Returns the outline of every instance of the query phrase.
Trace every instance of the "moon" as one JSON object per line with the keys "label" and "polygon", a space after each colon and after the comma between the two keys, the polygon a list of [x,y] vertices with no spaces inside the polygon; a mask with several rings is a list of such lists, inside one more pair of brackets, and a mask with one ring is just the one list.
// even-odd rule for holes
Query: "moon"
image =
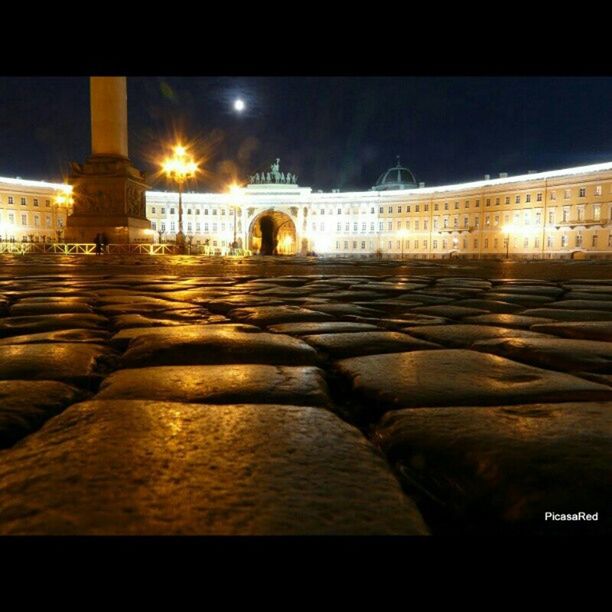
{"label": "moon", "polygon": [[234,110],[238,112],[242,112],[245,108],[245,102],[241,99],[239,98],[234,101],[233,106]]}

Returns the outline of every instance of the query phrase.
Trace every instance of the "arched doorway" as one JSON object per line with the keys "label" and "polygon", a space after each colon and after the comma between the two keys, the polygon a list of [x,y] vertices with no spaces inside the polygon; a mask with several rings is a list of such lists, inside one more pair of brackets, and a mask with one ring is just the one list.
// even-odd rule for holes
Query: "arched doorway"
{"label": "arched doorway", "polygon": [[280,211],[268,210],[258,215],[251,223],[249,234],[249,249],[255,253],[266,255],[292,255],[296,253],[297,244],[295,224],[289,215]]}

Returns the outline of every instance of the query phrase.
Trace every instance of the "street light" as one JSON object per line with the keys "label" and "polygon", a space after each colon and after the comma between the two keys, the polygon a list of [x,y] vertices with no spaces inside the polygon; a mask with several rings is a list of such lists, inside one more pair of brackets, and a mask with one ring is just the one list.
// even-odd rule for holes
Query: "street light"
{"label": "street light", "polygon": [[505,242],[506,250],[506,259],[509,259],[509,254],[510,234],[514,231],[515,227],[511,224],[507,224],[502,227],[502,231],[506,234]]}
{"label": "street light", "polygon": [[60,242],[63,225],[58,217],[58,212],[59,208],[66,208],[67,213],[70,212],[69,208],[73,205],[74,201],[72,195],[72,186],[68,185],[63,185],[54,198],[55,222],[57,238],[58,242]]}
{"label": "street light", "polygon": [[179,199],[178,212],[179,210],[178,231],[176,235],[176,243],[180,254],[185,253],[185,236],[183,232],[182,207],[182,192],[184,183],[189,179],[193,178],[198,170],[198,166],[188,154],[185,147],[181,145],[174,146],[174,156],[171,158],[166,158],[162,163],[162,169],[165,174],[167,179],[176,182],[178,186]]}
{"label": "street light", "polygon": [[398,235],[399,235],[401,243],[401,258],[403,261],[404,257],[404,242],[405,238],[409,235],[409,233],[407,229],[403,229],[401,230],[400,230]]}
{"label": "street light", "polygon": [[[237,247],[237,207],[234,202],[233,207],[234,216],[233,231],[232,254],[234,254]],[[235,183],[232,183],[229,188],[230,192],[237,198],[241,193],[241,187]]]}

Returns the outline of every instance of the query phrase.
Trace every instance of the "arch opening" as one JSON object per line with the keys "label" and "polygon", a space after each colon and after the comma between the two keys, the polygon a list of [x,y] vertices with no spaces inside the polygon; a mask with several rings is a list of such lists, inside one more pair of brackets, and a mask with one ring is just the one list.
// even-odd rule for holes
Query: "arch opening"
{"label": "arch opening", "polygon": [[279,211],[267,210],[258,215],[252,222],[249,233],[249,249],[254,252],[263,255],[295,255],[297,248],[297,240],[295,224],[291,218],[285,213]]}

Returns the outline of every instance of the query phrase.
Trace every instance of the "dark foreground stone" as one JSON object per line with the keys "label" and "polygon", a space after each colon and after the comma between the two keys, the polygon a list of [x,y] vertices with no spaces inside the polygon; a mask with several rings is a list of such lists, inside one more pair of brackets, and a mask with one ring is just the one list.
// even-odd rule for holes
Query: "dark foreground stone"
{"label": "dark foreground stone", "polygon": [[87,394],[77,388],[55,381],[32,381],[10,380],[0,382],[0,448],[6,448],[41,426],[48,418],[56,414],[71,404],[85,399]]}
{"label": "dark foreground stone", "polygon": [[587,340],[581,340],[554,338],[533,339],[529,338],[507,338],[478,342],[473,345],[474,350],[491,353],[540,367],[570,372],[590,372],[606,374],[612,374],[612,343]]}
{"label": "dark foreground stone", "polygon": [[[485,408],[477,407],[403,410],[385,415],[376,429],[374,437],[399,473],[407,492],[417,500],[435,532],[462,534],[578,534],[583,533],[612,534],[612,498],[610,494],[612,455],[612,402],[544,404]],[[598,513],[598,522],[574,522],[545,520],[545,512],[569,514],[580,512]]]}
{"label": "dark foreground stone", "polygon": [[353,402],[346,407],[347,416],[358,422],[375,420],[387,410],[411,407],[518,404],[529,401],[612,400],[612,389],[608,386],[591,382],[568,374],[546,370],[518,363],[505,358],[467,350],[429,350],[350,358],[337,362],[336,369],[345,387],[345,394],[353,395]]}
{"label": "dark foreground stone", "polygon": [[555,323],[538,324],[533,326],[534,331],[570,338],[595,340],[600,341],[612,341],[612,321],[586,321],[584,322],[577,322]]}
{"label": "dark foreground stone", "polygon": [[[243,363],[263,363],[273,365],[312,365],[318,361],[316,351],[301,340],[284,335],[258,331],[254,326],[218,324],[212,325],[169,327],[157,332],[151,332],[132,339],[128,349],[122,359],[122,367],[145,367],[155,365],[193,365]],[[121,334],[128,333],[125,329]]]}
{"label": "dark foreground stone", "polygon": [[96,399],[142,399],[196,403],[269,403],[320,406],[329,405],[329,400],[323,371],[313,366],[296,367],[244,364],[233,365],[167,366],[120,370],[107,377],[103,382]]}
{"label": "dark foreground stone", "polygon": [[385,463],[361,433],[327,411],[318,408],[268,405],[204,405],[134,401],[91,401],[71,407],[18,447],[0,453],[0,534],[191,534],[216,535],[353,534],[426,534],[428,530],[414,503],[405,496]]}

